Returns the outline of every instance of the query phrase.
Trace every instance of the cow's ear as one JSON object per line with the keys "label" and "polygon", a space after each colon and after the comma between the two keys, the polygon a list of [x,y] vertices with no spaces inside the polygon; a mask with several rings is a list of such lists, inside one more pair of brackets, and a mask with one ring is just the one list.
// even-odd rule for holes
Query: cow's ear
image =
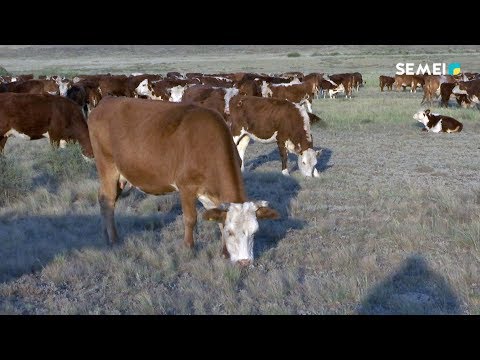
{"label": "cow's ear", "polygon": [[226,218],[227,211],[216,208],[215,208],[207,210],[203,215],[204,220],[221,222],[224,223]]}
{"label": "cow's ear", "polygon": [[430,113],[430,109],[427,109],[423,112],[427,115]]}
{"label": "cow's ear", "polygon": [[276,219],[280,218],[280,214],[275,210],[268,207],[259,207],[256,211],[256,217],[259,219]]}

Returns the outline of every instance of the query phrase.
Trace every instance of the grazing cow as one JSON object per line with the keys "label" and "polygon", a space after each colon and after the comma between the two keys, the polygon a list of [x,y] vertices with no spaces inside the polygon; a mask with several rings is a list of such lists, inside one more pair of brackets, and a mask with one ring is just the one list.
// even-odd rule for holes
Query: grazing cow
{"label": "grazing cow", "polygon": [[477,108],[480,104],[480,79],[476,80],[466,81],[459,81],[452,91],[456,95],[466,95],[466,98],[471,102],[477,104]]}
{"label": "grazing cow", "polygon": [[327,90],[330,98],[334,98],[336,93],[342,92],[346,92],[343,84],[341,83],[338,85],[334,82],[326,75],[324,75],[322,79],[321,79],[319,83],[319,87],[323,94],[324,99],[326,96]]}
{"label": "grazing cow", "polygon": [[246,96],[235,96],[230,102],[230,115],[228,121],[242,161],[242,172],[244,168],[243,158],[251,136],[254,140],[264,143],[270,143],[277,142],[282,162],[282,174],[289,175],[287,164],[288,158],[287,152],[298,154],[298,167],[303,175],[309,177],[319,177],[318,171],[315,167],[318,153],[313,148],[313,142],[310,127],[310,118],[306,110],[302,106],[283,99]]}
{"label": "grazing cow", "polygon": [[34,140],[44,138],[49,138],[52,145],[64,147],[67,141],[71,140],[79,142],[82,148],[83,155],[90,158],[93,156],[87,125],[81,110],[78,105],[69,99],[60,96],[45,94],[4,93],[0,95],[0,152],[2,152],[9,136],[14,136],[29,140]]}
{"label": "grazing cow", "polygon": [[337,84],[342,84],[345,93],[345,97],[348,98],[348,97],[352,98],[352,92],[354,80],[353,74],[347,73],[343,73],[341,74],[334,74],[329,76],[330,80]]}
{"label": "grazing cow", "polygon": [[384,87],[387,87],[387,89],[392,90],[393,85],[395,81],[395,78],[388,76],[381,75],[380,77],[379,75],[379,85],[382,92],[383,92]]}
{"label": "grazing cow", "polygon": [[414,119],[424,124],[426,126],[421,130],[435,133],[442,132],[450,133],[462,131],[463,127],[462,123],[451,117],[433,113],[431,113],[429,109],[423,111],[419,111],[413,115]]}
{"label": "grazing cow", "polygon": [[134,97],[134,88],[131,87],[131,83],[129,83],[129,78],[124,75],[117,75],[113,76],[107,76],[101,77],[98,81],[101,97],[108,96],[119,96]]}
{"label": "grazing cow", "polygon": [[279,216],[275,210],[270,209],[266,201],[254,202],[247,200],[240,168],[240,160],[227,125],[219,113],[196,105],[139,99],[110,97],[104,99],[90,114],[89,129],[100,181],[98,197],[103,223],[103,231],[108,243],[117,243],[118,237],[114,221],[114,208],[121,191],[118,183],[121,175],[132,184],[146,193],[157,195],[179,191],[183,213],[184,229],[184,244],[189,247],[194,246],[193,231],[197,220],[196,199],[200,201],[207,210],[204,214],[204,219],[219,221],[223,243],[223,252],[231,261],[246,265],[253,261],[253,237],[258,228],[257,219],[274,218]]}

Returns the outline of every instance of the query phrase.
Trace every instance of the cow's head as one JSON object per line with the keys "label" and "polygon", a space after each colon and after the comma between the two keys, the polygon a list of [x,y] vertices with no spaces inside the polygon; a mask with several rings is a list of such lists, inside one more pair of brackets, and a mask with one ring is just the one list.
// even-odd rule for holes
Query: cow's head
{"label": "cow's head", "polygon": [[150,97],[152,95],[151,88],[150,86],[149,88],[149,83],[148,79],[143,79],[135,89],[135,92],[136,94]]}
{"label": "cow's head", "polygon": [[317,163],[317,158],[321,152],[317,150],[316,152],[313,148],[309,148],[298,155],[298,167],[302,174],[307,177],[319,177],[318,171],[315,167]]}
{"label": "cow's head", "polygon": [[424,124],[425,125],[427,125],[429,121],[428,116],[430,113],[430,109],[425,109],[427,110],[421,110],[416,113],[413,115],[413,119],[414,119]]}
{"label": "cow's head", "polygon": [[233,263],[238,263],[243,266],[251,264],[254,258],[253,252],[254,238],[254,234],[259,229],[258,219],[276,219],[280,216],[277,211],[268,207],[268,202],[264,201],[259,201],[255,202],[233,203],[221,204],[219,207],[207,210],[202,217],[206,220],[221,222],[222,239],[226,245],[230,259]]}

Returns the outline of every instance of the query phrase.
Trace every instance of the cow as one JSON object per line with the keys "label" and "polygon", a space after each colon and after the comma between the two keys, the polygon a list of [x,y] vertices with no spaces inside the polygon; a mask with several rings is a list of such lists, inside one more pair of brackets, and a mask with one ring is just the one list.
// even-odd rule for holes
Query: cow
{"label": "cow", "polygon": [[397,91],[402,87],[404,92],[405,91],[407,86],[410,86],[411,88],[410,92],[414,92],[413,87],[414,75],[409,75],[403,74],[405,75],[396,75],[395,78],[394,84],[395,88]]}
{"label": "cow", "polygon": [[44,138],[48,138],[53,146],[58,147],[64,147],[67,141],[78,141],[82,148],[83,155],[88,158],[92,158],[93,156],[87,125],[81,110],[79,106],[71,100],[61,96],[45,94],[3,93],[0,96],[0,153],[3,152],[6,142],[9,136],[19,137],[28,140],[34,140]]}
{"label": "cow", "polygon": [[453,88],[456,86],[456,83],[442,83],[440,86],[440,93],[441,99],[440,106],[448,108],[448,105],[450,97],[451,97]]}
{"label": "cow", "polygon": [[189,102],[204,106],[208,108],[213,109],[224,115],[230,115],[229,105],[231,98],[239,94],[239,90],[235,88],[226,88],[212,87],[201,85],[195,85],[185,90],[182,102],[188,103]]}
{"label": "cow", "polygon": [[353,87],[357,90],[355,91],[359,91],[359,87],[363,87],[366,82],[364,81],[362,76],[361,73],[357,72],[355,72],[352,74],[353,78]]}
{"label": "cow", "polygon": [[59,95],[59,87],[56,81],[52,80],[28,80],[26,81],[17,81],[5,84],[7,91],[17,93],[42,94],[46,94]]}
{"label": "cow", "polygon": [[413,115],[413,118],[426,126],[421,130],[435,133],[442,132],[450,133],[459,132],[463,130],[463,124],[454,118],[438,114],[432,113],[429,109],[419,111]]}
{"label": "cow", "polygon": [[343,84],[338,84],[334,82],[326,75],[325,74],[321,80],[320,79],[319,85],[319,89],[322,91],[324,99],[326,96],[327,90],[330,98],[334,98],[336,93],[342,92],[346,92]]}
{"label": "cow", "polygon": [[[262,84],[262,95],[265,93],[271,97],[276,98],[288,100],[295,103],[299,103],[303,100],[308,100],[309,105],[313,100],[318,91],[317,85],[318,83],[316,78],[311,78],[304,82],[299,82],[297,79],[287,84],[272,84],[268,89],[268,85]],[[311,106],[307,111],[312,112]]]}
{"label": "cow", "polygon": [[207,210],[203,215],[203,219],[219,221],[224,255],[232,261],[244,266],[253,261],[253,237],[258,228],[258,219],[278,218],[279,214],[264,201],[248,201],[240,169],[240,159],[227,124],[218,112],[197,105],[140,99],[107,97],[92,111],[89,121],[89,130],[100,181],[98,199],[101,210],[103,233],[110,245],[119,242],[114,220],[115,203],[121,192],[119,181],[121,175],[145,193],[157,195],[178,191],[180,195],[184,226],[184,237],[183,244],[190,248],[194,246],[193,231],[197,220],[196,199],[200,201]]}
{"label": "cow", "polygon": [[298,156],[298,166],[302,174],[307,177],[319,177],[318,171],[315,167],[318,153],[313,148],[313,141],[310,128],[310,118],[304,107],[284,99],[255,97],[251,96],[234,96],[230,102],[230,114],[228,121],[242,161],[242,172],[244,168],[244,154],[251,138],[262,143],[277,143],[282,163],[282,171],[283,175],[289,175],[287,164],[288,158],[287,152],[293,153]]}
{"label": "cow", "polygon": [[477,104],[477,108],[480,104],[480,79],[476,80],[466,81],[459,81],[457,85],[453,88],[452,92],[456,95],[466,95],[466,98],[471,102]]}
{"label": "cow", "polygon": [[354,82],[354,78],[353,74],[347,73],[343,73],[341,74],[337,74],[329,75],[329,79],[335,83],[340,85],[342,83],[345,95],[346,99],[348,97],[352,98],[352,91]]}
{"label": "cow", "polygon": [[424,75],[424,82],[425,80],[424,89],[424,94],[422,99],[421,104],[428,102],[429,104],[433,104],[433,98],[434,96],[438,97],[440,94],[440,85],[446,82],[449,83],[455,83],[456,79],[452,76],[448,75]]}
{"label": "cow", "polygon": [[395,78],[388,76],[380,75],[379,78],[379,85],[382,92],[383,92],[384,87],[387,87],[387,89],[392,90],[393,85],[395,81]]}

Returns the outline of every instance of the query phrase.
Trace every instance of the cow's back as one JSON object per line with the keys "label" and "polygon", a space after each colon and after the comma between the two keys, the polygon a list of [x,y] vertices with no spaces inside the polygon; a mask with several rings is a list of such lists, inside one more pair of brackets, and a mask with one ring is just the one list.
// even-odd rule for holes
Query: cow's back
{"label": "cow's back", "polygon": [[119,172],[132,183],[148,193],[159,194],[161,188],[180,182],[184,179],[201,185],[205,180],[218,178],[221,166],[229,168],[227,172],[234,177],[240,175],[240,166],[238,160],[238,154],[227,126],[222,116],[217,112],[197,105],[128,98],[118,98],[106,97],[91,113],[89,119],[89,131],[95,155],[100,154],[107,162],[114,163]]}

